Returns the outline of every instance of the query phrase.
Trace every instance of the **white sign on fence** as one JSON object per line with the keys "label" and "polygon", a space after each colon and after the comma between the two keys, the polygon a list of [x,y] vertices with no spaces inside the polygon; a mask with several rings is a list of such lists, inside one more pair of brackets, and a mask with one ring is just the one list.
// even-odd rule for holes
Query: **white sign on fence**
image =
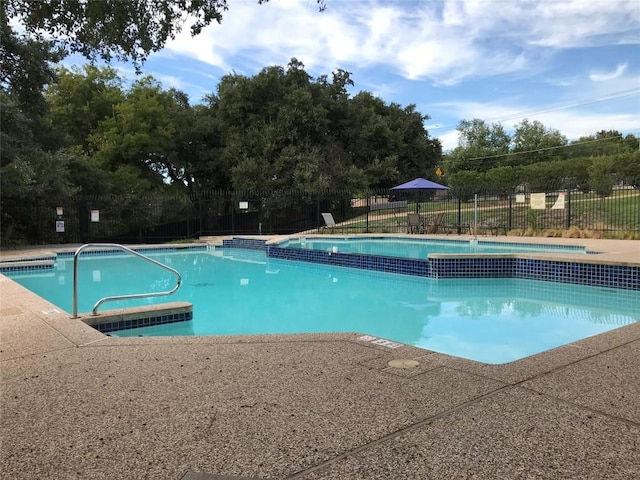
{"label": "white sign on fence", "polygon": [[565,194],[564,192],[560,192],[556,201],[552,207],[551,208],[552,210],[563,209],[565,208]]}
{"label": "white sign on fence", "polygon": [[530,205],[531,209],[545,209],[546,207],[546,195],[543,191],[542,193],[531,193],[530,196]]}

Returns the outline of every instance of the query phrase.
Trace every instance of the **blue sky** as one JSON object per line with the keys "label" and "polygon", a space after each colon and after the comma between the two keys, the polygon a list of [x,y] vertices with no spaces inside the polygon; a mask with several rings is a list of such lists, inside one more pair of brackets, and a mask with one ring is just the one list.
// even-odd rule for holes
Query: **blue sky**
{"label": "blue sky", "polygon": [[[220,77],[233,71],[250,76],[269,65],[285,66],[293,56],[303,62],[308,73],[315,78],[339,68],[349,71],[355,84],[353,93],[366,89],[389,103],[415,104],[420,112],[431,117],[425,124],[431,136],[440,138],[446,151],[457,146],[456,126],[460,120],[476,118],[503,124],[508,130],[525,118],[559,130],[571,140],[603,130],[615,129],[623,133],[640,134],[640,0],[342,0],[326,0],[326,11],[319,13],[315,0],[272,0],[261,6],[254,0],[230,0],[221,25],[214,24],[192,39],[185,24],[184,32],[147,60],[142,73],[153,75],[167,87],[175,87],[189,95],[192,103],[198,103],[207,93],[215,93]],[[134,69],[126,65],[115,65],[126,79],[135,79]]]}

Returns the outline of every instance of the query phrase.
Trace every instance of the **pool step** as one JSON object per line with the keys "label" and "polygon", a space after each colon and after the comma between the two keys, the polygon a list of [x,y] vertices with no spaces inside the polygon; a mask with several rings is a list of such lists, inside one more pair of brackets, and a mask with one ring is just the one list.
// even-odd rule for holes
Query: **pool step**
{"label": "pool step", "polygon": [[119,309],[105,310],[94,316],[89,313],[80,314],[80,320],[103,333],[113,332],[119,330],[125,330],[142,327],[154,326],[193,320],[193,305],[188,302],[171,302],[157,305],[152,305]]}

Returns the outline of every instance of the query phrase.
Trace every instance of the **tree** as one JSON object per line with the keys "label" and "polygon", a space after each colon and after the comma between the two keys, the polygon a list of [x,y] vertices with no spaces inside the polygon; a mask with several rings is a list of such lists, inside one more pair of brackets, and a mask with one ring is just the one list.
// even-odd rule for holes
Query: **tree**
{"label": "tree", "polygon": [[615,181],[614,168],[614,162],[612,158],[603,156],[603,157],[594,157],[589,168],[589,183],[592,190],[600,196],[603,197],[609,196],[612,192]]}
{"label": "tree", "polygon": [[1,194],[0,201],[2,236],[3,242],[34,232],[33,203],[42,198],[56,199],[66,192],[72,193],[74,189],[69,181],[68,170],[69,155],[58,151],[63,145],[51,126],[48,116],[49,111],[43,92],[44,86],[56,78],[51,63],[60,58],[51,43],[38,38],[32,39],[17,35],[9,26],[3,8],[0,18],[0,61],[2,65],[0,76],[0,187]]}
{"label": "tree", "polygon": [[640,150],[636,148],[635,150],[618,154],[612,156],[613,166],[613,170],[616,172],[618,181],[635,188],[640,188]]}
{"label": "tree", "polygon": [[514,193],[517,187],[522,181],[521,170],[519,167],[503,166],[496,167],[485,172],[485,180],[488,191],[502,195],[508,195]]}
{"label": "tree", "polygon": [[615,130],[604,131],[604,130],[593,135],[581,137],[577,140],[571,143],[567,149],[567,156],[575,158],[578,157],[592,157],[606,155],[614,155],[619,153],[637,151],[639,147],[639,138],[632,135],[623,137],[621,133]]}
{"label": "tree", "polygon": [[537,121],[530,122],[528,119],[523,119],[520,123],[515,125],[515,129],[512,139],[512,147],[511,152],[514,154],[507,157],[502,163],[506,165],[524,165],[553,159],[561,156],[561,150],[555,147],[561,147],[567,144],[567,138],[555,129],[545,127],[541,122]]}
{"label": "tree", "polygon": [[463,201],[468,201],[474,198],[474,194],[483,193],[484,187],[484,175],[474,171],[466,170],[461,170],[451,174],[449,177],[449,184],[452,189],[453,194]]}
{"label": "tree", "polygon": [[0,71],[0,89],[15,96],[20,105],[21,109],[29,114],[37,114],[46,111],[46,103],[43,96],[43,88],[55,80],[55,72],[52,65],[62,59],[61,51],[54,46],[54,42],[46,40],[37,35],[31,37],[24,35],[19,35],[11,28],[6,12],[6,4],[3,0],[0,15],[0,63],[2,67]]}
{"label": "tree", "polygon": [[180,150],[189,142],[181,135],[188,135],[184,128],[192,121],[190,104],[186,95],[174,89],[166,91],[151,77],[145,77],[135,82],[126,94],[124,101],[113,106],[114,112],[113,116],[103,119],[99,124],[99,128],[90,137],[89,142],[94,150],[93,159],[105,170],[115,172],[122,167],[133,167],[141,177],[146,179],[144,190],[173,185],[190,187],[194,177],[187,169],[186,159]]}
{"label": "tree", "polygon": [[502,125],[498,123],[488,124],[483,120],[477,118],[472,120],[462,120],[457,127],[459,134],[458,145],[447,158],[446,167],[447,172],[454,172],[460,170],[472,170],[483,172],[499,164],[510,151],[511,138]]}
{"label": "tree", "polygon": [[31,236],[32,240],[37,238],[37,219],[33,218],[36,202],[44,199],[55,201],[73,193],[76,189],[70,180],[68,167],[71,157],[64,150],[48,149],[47,140],[50,136],[48,130],[39,130],[46,122],[34,122],[21,107],[16,97],[0,91],[0,123],[2,127],[0,134],[0,205],[3,242],[9,242],[13,237]]}
{"label": "tree", "polygon": [[428,117],[420,114],[413,105],[403,108],[395,103],[390,105],[368,92],[360,92],[351,99],[346,89],[353,84],[348,73],[342,70],[334,71],[331,83],[325,75],[313,81],[305,71],[302,63],[293,57],[286,69],[279,66],[267,67],[251,78],[235,74],[226,75],[219,84],[217,95],[209,98],[210,105],[215,106],[222,136],[225,140],[221,161],[231,169],[234,188],[286,189],[292,187],[303,189],[387,188],[403,177],[426,176],[441,159],[441,146],[438,141],[429,138],[423,124]]}
{"label": "tree", "polygon": [[95,132],[100,122],[109,117],[113,117],[116,106],[124,101],[124,93],[122,89],[122,81],[114,69],[107,67],[101,68],[91,65],[86,65],[81,69],[75,68],[71,70],[62,67],[57,72],[57,81],[46,88],[46,98],[51,110],[51,120],[57,129],[63,132],[70,146],[78,147],[80,151],[88,153],[90,135]]}

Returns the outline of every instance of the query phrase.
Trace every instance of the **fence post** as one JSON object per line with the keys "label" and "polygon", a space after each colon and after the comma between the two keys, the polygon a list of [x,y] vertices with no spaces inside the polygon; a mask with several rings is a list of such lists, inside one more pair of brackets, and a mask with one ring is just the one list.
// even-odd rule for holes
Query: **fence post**
{"label": "fence post", "polygon": [[86,198],[81,198],[79,206],[78,213],[80,236],[80,243],[89,243],[89,217],[90,213],[88,207],[88,202]]}
{"label": "fence post", "polygon": [[235,236],[235,200],[236,202],[235,196],[235,192],[231,192],[231,200],[230,204],[231,208],[231,234]]}
{"label": "fence post", "polygon": [[477,229],[478,211],[478,193],[474,194],[474,233],[476,237],[477,235]]}
{"label": "fence post", "polygon": [[566,230],[570,229],[571,223],[571,188],[567,188],[566,203]]}
{"label": "fence post", "polygon": [[513,206],[513,193],[508,193],[509,199],[508,217],[507,222],[507,232],[511,230],[512,230],[512,226]]}
{"label": "fence post", "polygon": [[370,195],[368,191],[366,194],[366,228],[365,233],[369,233],[369,221],[370,201]]}
{"label": "fence post", "polygon": [[199,235],[202,235],[203,231],[203,224],[202,205],[202,201],[200,197],[200,192],[199,192],[195,195],[197,195],[196,200],[198,203],[198,219]]}

